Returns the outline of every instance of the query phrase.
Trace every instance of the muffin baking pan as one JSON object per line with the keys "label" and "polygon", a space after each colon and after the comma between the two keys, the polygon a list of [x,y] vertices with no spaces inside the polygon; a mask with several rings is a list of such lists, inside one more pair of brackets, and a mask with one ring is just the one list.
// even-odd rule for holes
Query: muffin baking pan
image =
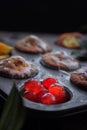
{"label": "muffin baking pan", "polygon": [[[17,33],[0,32],[0,37],[1,41],[5,42],[5,43],[14,47],[14,50],[12,55],[19,55],[23,57],[27,60],[31,61],[37,68],[39,71],[39,73],[33,78],[42,79],[43,79],[47,77],[56,77],[60,83],[64,85],[66,88],[70,96],[70,97],[69,101],[66,102],[61,104],[49,105],[45,105],[40,103],[36,103],[28,100],[24,98],[23,99],[24,106],[31,116],[38,117],[36,116],[45,117],[54,117],[67,116],[78,113],[87,111],[87,91],[77,87],[78,86],[73,85],[70,81],[70,73],[73,73],[71,72],[67,72],[59,70],[54,70],[41,65],[40,61],[41,57],[44,54],[31,54],[20,52],[15,49],[15,45],[16,41],[30,34],[31,33],[20,33],[20,32],[16,34]],[[7,95],[9,95],[10,91],[11,91],[14,80],[17,83],[18,89],[21,93],[22,89],[22,87],[26,79],[21,79],[23,80],[17,79],[11,79],[0,76],[0,87],[1,91],[2,91]],[[40,34],[36,33],[34,34],[40,37],[49,43],[52,47],[52,51],[54,52],[58,50],[64,50],[68,52],[70,54],[73,50],[68,49],[57,46],[54,42],[58,35],[50,34]],[[81,62],[81,67],[82,67],[86,66],[86,62]],[[2,92],[3,96],[5,95]]]}

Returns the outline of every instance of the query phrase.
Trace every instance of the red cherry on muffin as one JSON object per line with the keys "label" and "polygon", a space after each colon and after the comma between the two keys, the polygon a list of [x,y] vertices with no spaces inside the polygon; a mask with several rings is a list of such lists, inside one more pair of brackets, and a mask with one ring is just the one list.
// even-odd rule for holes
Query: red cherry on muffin
{"label": "red cherry on muffin", "polygon": [[26,91],[23,93],[23,98],[24,96],[27,100],[28,99],[32,101],[36,101],[36,94],[32,91]]}
{"label": "red cherry on muffin", "polygon": [[37,94],[36,97],[37,102],[41,102],[42,96],[47,93],[49,92],[48,89],[45,88]]}
{"label": "red cherry on muffin", "polygon": [[65,89],[62,85],[58,84],[54,84],[49,87],[49,92],[55,96],[56,98],[56,102],[59,103],[63,103],[64,102],[66,97],[66,93]]}
{"label": "red cherry on muffin", "polygon": [[54,95],[50,93],[45,93],[42,97],[41,99],[41,103],[46,104],[54,104],[56,101],[56,99]]}
{"label": "red cherry on muffin", "polygon": [[41,83],[41,82],[36,79],[32,79],[30,80],[26,82],[25,81],[24,90],[26,91],[30,91],[28,90],[35,92],[36,94],[40,92],[43,88],[42,84]]}
{"label": "red cherry on muffin", "polygon": [[45,88],[46,86],[47,90],[50,86],[51,85],[55,83],[59,83],[58,82],[56,78],[52,78],[50,77],[45,79],[44,79],[42,83]]}

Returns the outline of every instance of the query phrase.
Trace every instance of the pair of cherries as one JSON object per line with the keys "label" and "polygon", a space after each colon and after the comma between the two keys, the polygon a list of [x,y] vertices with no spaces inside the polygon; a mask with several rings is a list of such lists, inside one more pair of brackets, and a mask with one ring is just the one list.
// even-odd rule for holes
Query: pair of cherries
{"label": "pair of cherries", "polygon": [[30,79],[26,82],[24,84],[23,91],[24,89],[23,96],[23,97],[34,102],[42,103],[43,104],[56,104],[63,103],[67,101],[67,94],[65,89],[63,85],[59,84],[58,80],[55,78],[49,77],[45,79],[42,81],[37,80],[39,79]]}

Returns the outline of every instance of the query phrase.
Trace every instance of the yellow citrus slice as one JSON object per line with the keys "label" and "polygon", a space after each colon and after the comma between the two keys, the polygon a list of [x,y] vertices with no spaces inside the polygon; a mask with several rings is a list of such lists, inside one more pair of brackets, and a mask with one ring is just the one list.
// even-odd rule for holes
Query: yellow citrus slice
{"label": "yellow citrus slice", "polygon": [[0,42],[0,55],[6,54],[10,54],[12,52],[13,48],[13,47],[10,46],[5,44],[6,43]]}
{"label": "yellow citrus slice", "polygon": [[0,55],[0,60],[2,60],[10,57],[10,55]]}

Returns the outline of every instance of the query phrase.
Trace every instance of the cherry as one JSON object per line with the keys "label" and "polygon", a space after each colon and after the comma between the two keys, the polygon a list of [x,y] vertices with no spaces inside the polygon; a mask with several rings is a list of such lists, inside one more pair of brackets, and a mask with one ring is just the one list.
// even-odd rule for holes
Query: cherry
{"label": "cherry", "polygon": [[42,82],[43,86],[47,88],[48,89],[52,84],[57,83],[58,83],[57,79],[49,77],[49,78],[44,79]]}
{"label": "cherry", "polygon": [[32,91],[25,91],[23,95],[23,97],[32,101],[36,101],[36,94]]}
{"label": "cherry", "polygon": [[36,97],[37,102],[41,102],[42,96],[47,93],[48,93],[48,90],[45,88],[37,94]]}
{"label": "cherry", "polygon": [[38,79],[31,79],[26,82],[25,82],[24,86],[23,90],[24,89],[23,97],[27,99],[32,101],[37,102],[44,104],[52,104],[63,103],[67,101],[67,93],[63,85],[59,84],[57,80],[58,79],[53,78],[49,78],[51,77],[44,79],[42,82],[37,80]]}
{"label": "cherry", "polygon": [[24,90],[27,91],[29,91],[30,90],[35,92],[36,94],[40,92],[43,88],[44,87],[40,84],[42,83],[40,82],[36,79],[30,79],[32,80],[27,80],[29,81],[25,82],[24,86]]}
{"label": "cherry", "polygon": [[54,84],[49,87],[49,92],[55,96],[56,98],[56,102],[59,103],[65,102],[66,98],[66,93],[65,89],[62,85],[58,84]]}
{"label": "cherry", "polygon": [[46,104],[54,104],[56,100],[55,96],[48,92],[49,93],[46,93],[42,96],[41,101],[41,103]]}

